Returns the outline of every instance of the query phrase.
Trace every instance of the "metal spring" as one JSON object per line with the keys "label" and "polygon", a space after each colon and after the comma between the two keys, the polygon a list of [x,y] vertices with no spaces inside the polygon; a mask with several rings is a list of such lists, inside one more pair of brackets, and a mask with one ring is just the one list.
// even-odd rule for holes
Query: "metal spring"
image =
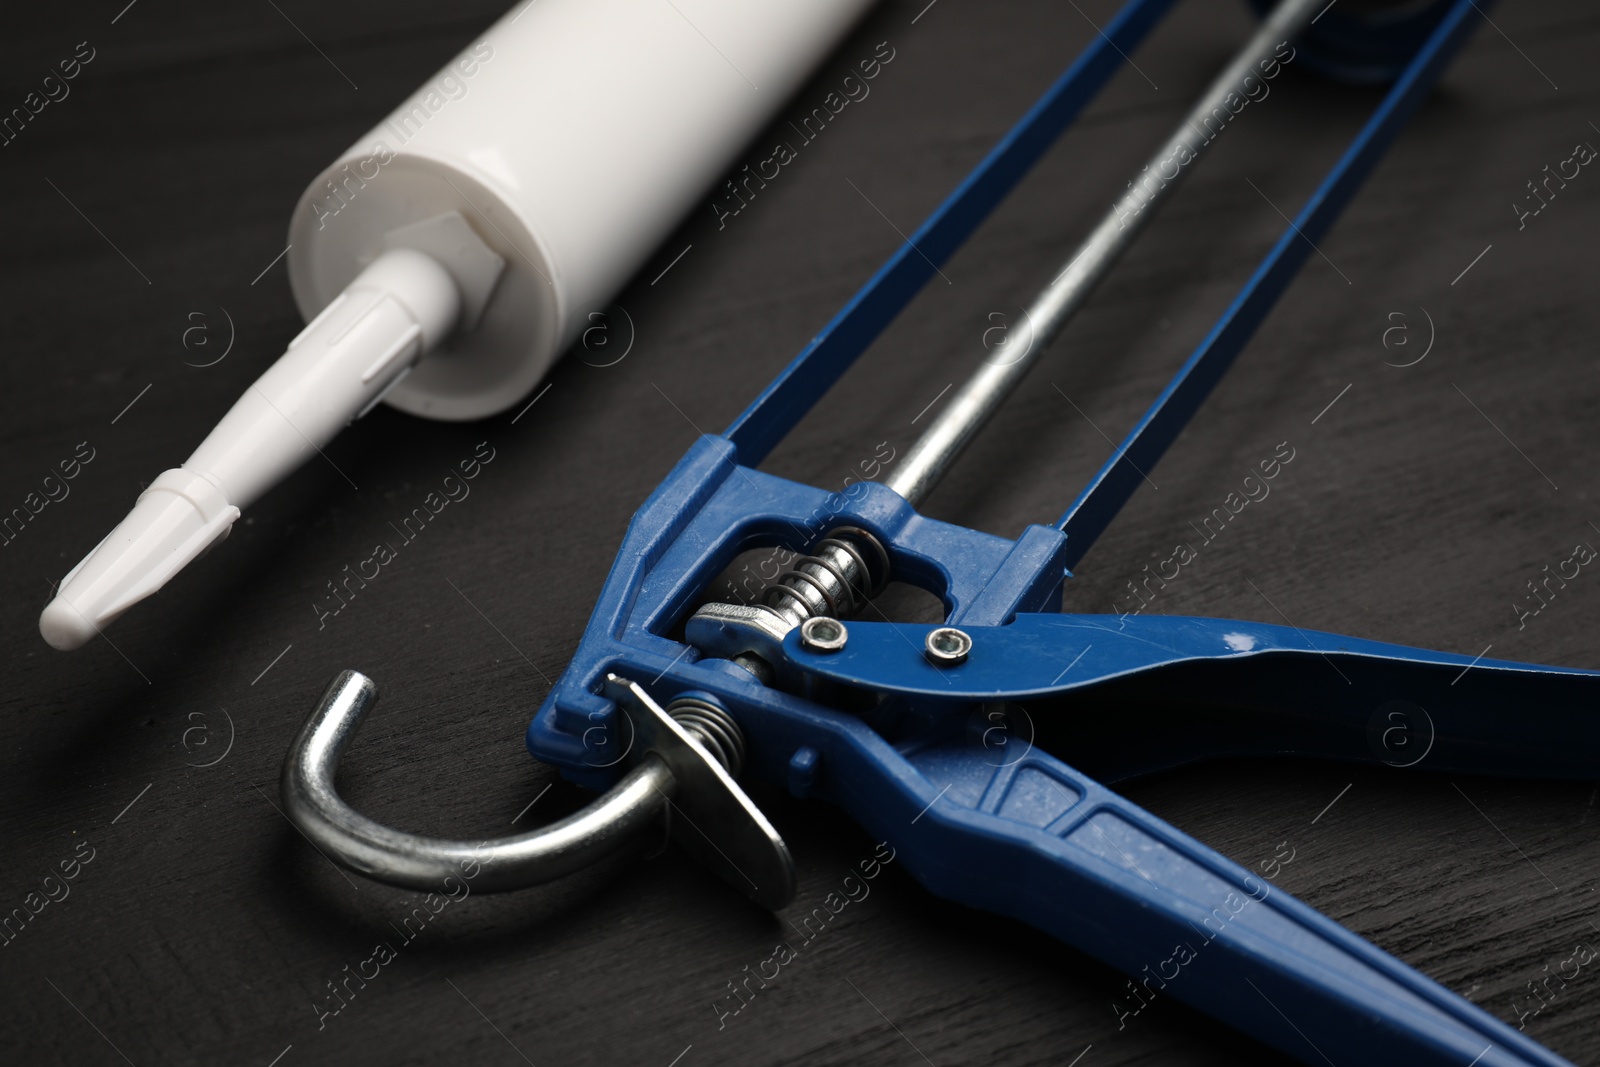
{"label": "metal spring", "polygon": [[666,711],[718,760],[732,777],[737,778],[741,772],[745,757],[745,742],[742,731],[733,718],[723,709],[705,700],[694,697],[681,697],[668,705]]}
{"label": "metal spring", "polygon": [[[765,604],[784,615],[797,625],[812,617],[849,618],[887,585],[890,572],[890,557],[880,541],[868,531],[854,526],[841,526],[831,530],[815,546],[812,553],[800,558],[765,591],[763,598]],[[863,554],[863,549],[870,551],[876,564],[876,574]]]}

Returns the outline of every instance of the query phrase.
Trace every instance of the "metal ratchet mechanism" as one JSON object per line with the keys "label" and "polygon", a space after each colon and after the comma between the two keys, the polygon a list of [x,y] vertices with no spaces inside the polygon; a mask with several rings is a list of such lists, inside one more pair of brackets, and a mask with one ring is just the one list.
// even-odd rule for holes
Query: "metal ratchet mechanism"
{"label": "metal ratchet mechanism", "polygon": [[[1566,1061],[1108,788],[1102,783],[1221,754],[1299,754],[1414,765],[1438,771],[1593,778],[1600,749],[1600,672],[1493,661],[1256,623],[1200,618],[1060,614],[1062,583],[1220,378],[1476,22],[1475,0],[1423,0],[1345,14],[1325,0],[1283,0],[1027,313],[1020,354],[983,367],[952,399],[888,480],[830,493],[755,469],[1055,140],[1175,1],[1129,0],[1089,47],[725,434],[702,436],[635,515],[576,654],[528,728],[528,749],[604,795],[580,815],[520,837],[477,843],[436,841],[386,829],[348,809],[332,791],[333,766],[372,695],[371,682],[348,672],[335,682],[289,754],[282,783],[290,817],[334,859],[388,882],[430,887],[467,857],[490,862],[494,889],[550,878],[623,846],[672,803],[690,818],[671,820],[675,835],[743,893],[772,908],[791,899],[794,873],[781,840],[733,780],[740,767],[795,794],[843,806],[932,893],[1026,922],[1292,1055],[1313,1063],[1555,1065]],[[1203,341],[1064,515],[1010,540],[923,517],[914,509],[1207,148],[1209,119],[1284,56],[1352,81],[1388,84],[1386,96]],[[783,544],[807,549],[758,606],[705,603],[713,582],[741,551]],[[859,613],[891,578],[938,594],[948,614],[939,627],[864,620]],[[997,714],[1026,715],[1040,742],[1015,755],[982,744]],[[1381,743],[1396,713],[1429,725],[1422,752],[1397,755]],[[1306,674],[1331,663],[1349,683],[1326,687]]]}

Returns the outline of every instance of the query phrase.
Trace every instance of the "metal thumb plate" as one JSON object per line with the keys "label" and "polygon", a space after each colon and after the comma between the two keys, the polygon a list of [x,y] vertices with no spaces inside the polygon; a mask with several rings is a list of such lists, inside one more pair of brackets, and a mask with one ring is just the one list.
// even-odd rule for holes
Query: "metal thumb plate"
{"label": "metal thumb plate", "polygon": [[636,683],[614,674],[607,674],[603,691],[627,714],[636,732],[632,751],[636,760],[652,752],[669,767],[677,784],[676,797],[669,799],[670,831],[675,841],[697,860],[751,900],[770,910],[780,910],[792,901],[795,891],[795,873],[791,853],[773,826],[716,759]]}

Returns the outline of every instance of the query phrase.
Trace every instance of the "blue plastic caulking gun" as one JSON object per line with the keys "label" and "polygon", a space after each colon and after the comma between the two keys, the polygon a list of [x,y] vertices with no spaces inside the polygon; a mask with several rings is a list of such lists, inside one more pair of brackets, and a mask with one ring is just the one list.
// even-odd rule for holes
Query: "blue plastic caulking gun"
{"label": "blue plastic caulking gun", "polygon": [[[1589,778],[1600,746],[1600,672],[1485,660],[1273,625],[1202,618],[1060,614],[1062,583],[1223,374],[1478,19],[1473,0],[1447,0],[1344,16],[1325,0],[1282,0],[1027,313],[1024,336],[960,387],[888,479],[829,494],[755,469],[1067,126],[1167,10],[1172,0],[1130,0],[1082,55],[725,434],[702,436],[634,517],[579,649],[528,729],[529,750],[604,795],[583,811],[542,829],[494,841],[452,842],[397,832],[355,813],[333,790],[336,762],[377,693],[370,679],[345,671],[329,688],[287,757],[281,784],[288,815],[330,857],[383,881],[426,889],[475,866],[478,887],[503,890],[554,878],[628,846],[669,812],[673,837],[740,891],[767,908],[783,908],[794,895],[794,866],[781,837],[735,782],[742,771],[845,808],[933,894],[1024,921],[1308,1063],[1554,1065],[1568,1062],[1101,784],[1212,755],[1289,753],[1384,761],[1368,732],[1384,707],[1430,722],[1423,753],[1404,758],[1434,770]],[[1201,155],[1237,99],[1294,56],[1348,80],[1389,83],[1388,94],[1201,344],[1062,518],[1009,540],[922,517],[915,507]],[[709,585],[742,550],[784,543],[806,548],[760,604],[706,603]],[[871,599],[892,577],[938,594],[947,612],[941,627],[873,621]],[[1035,724],[1039,742],[1017,756],[983,744],[982,733],[1019,715]],[[1536,741],[1501,712],[1533,698],[1542,712]],[[1069,739],[1076,767],[1045,752],[1052,737]],[[1343,684],[1307,682],[1332,666]]]}

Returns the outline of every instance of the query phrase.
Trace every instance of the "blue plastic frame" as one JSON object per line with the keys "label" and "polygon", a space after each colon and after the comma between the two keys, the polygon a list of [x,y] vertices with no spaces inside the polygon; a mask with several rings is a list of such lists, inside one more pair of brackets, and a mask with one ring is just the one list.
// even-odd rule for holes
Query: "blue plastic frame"
{"label": "blue plastic frame", "polygon": [[[1424,767],[1592,777],[1600,731],[1591,713],[1600,673],[1496,662],[1229,620],[1057,615],[1062,581],[1220,378],[1469,31],[1473,0],[1451,2],[1377,110],[1194,354],[1056,526],[1033,525],[1014,541],[926,518],[884,486],[860,482],[837,494],[768,475],[754,468],[833,384],[1078,113],[1170,7],[1172,0],[1131,0],[1050,90],[724,434],[702,436],[634,516],[576,654],[528,728],[528,749],[580,783],[603,789],[619,776],[630,744],[599,682],[611,671],[642,682],[662,703],[695,692],[725,707],[746,731],[750,774],[845,808],[934,894],[1026,921],[1130,974],[1127,1004],[1169,994],[1310,1063],[1556,1065],[1567,1061],[1036,746],[1002,758],[972,733],[973,714],[1001,700],[1069,729],[1080,701],[1117,698],[1182,705],[1197,696],[1196,672],[1230,714],[1252,714],[1260,728],[1244,739],[1225,732],[1123,759],[1112,778],[1223,752],[1292,751],[1388,763],[1383,745],[1360,749],[1376,715],[1393,706],[1425,710]],[[762,685],[740,666],[703,656],[676,637],[714,578],[746,547],[809,543],[840,524],[866,528],[889,549],[897,578],[937,592],[976,645],[965,665],[938,671],[919,657],[926,627],[852,621],[845,653],[819,657],[786,640],[785,655],[820,687],[833,683],[852,711]],[[1507,691],[1539,699],[1548,733],[1501,751],[1516,733],[1499,711]],[[1306,686],[1330,686],[1326,699],[1305,701]]]}

